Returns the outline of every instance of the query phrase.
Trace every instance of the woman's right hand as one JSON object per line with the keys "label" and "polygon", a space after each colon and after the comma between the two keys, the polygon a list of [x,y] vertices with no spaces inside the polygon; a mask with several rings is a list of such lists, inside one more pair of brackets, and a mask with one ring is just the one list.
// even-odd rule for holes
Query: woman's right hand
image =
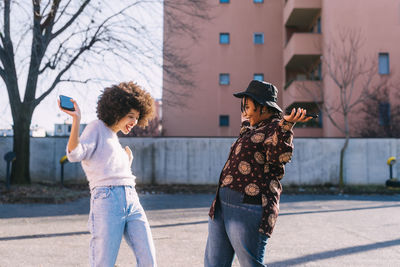
{"label": "woman's right hand", "polygon": [[72,99],[71,98],[71,102],[73,102],[75,110],[76,111],[71,111],[63,109],[60,104],[60,100],[58,98],[57,102],[58,100],[58,105],[61,111],[64,111],[62,112],[66,113],[74,118],[79,119],[80,121],[81,117],[81,114],[80,109],[76,101]]}
{"label": "woman's right hand", "polygon": [[61,108],[60,101],[58,98],[58,103],[60,110],[64,112],[73,117],[72,127],[71,128],[70,135],[67,146],[68,152],[69,153],[75,149],[79,144],[79,133],[81,114],[80,109],[76,101],[72,99],[71,100],[71,101],[74,105],[74,111],[64,110],[66,109]]}

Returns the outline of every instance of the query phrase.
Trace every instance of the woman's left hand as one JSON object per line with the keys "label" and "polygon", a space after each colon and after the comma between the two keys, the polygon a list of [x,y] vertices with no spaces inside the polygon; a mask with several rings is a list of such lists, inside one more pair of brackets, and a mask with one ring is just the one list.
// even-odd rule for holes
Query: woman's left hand
{"label": "woman's left hand", "polygon": [[127,153],[130,163],[132,164],[133,159],[133,155],[131,149],[127,146],[125,146],[125,152]]}
{"label": "woman's left hand", "polygon": [[306,110],[301,108],[298,108],[297,111],[294,107],[289,115],[284,115],[283,117],[286,121],[294,123],[299,122],[306,122],[312,119],[312,117],[306,117]]}

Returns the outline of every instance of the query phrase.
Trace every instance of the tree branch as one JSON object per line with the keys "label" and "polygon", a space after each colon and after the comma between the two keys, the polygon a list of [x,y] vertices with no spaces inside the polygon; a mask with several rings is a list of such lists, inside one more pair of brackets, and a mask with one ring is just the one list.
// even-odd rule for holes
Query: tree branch
{"label": "tree branch", "polygon": [[53,0],[53,2],[50,10],[45,21],[41,24],[40,28],[42,33],[44,32],[44,40],[45,38],[47,45],[50,41],[50,39],[52,34],[52,30],[54,26],[54,22],[61,0]]}
{"label": "tree branch", "polygon": [[90,81],[93,79],[88,79],[81,81],[83,80],[68,79],[60,79],[59,82],[64,82],[79,83],[86,84]]}
{"label": "tree branch", "polygon": [[55,38],[73,24],[73,23],[79,16],[84,10],[90,2],[90,0],[85,0],[81,5],[79,9],[77,11],[61,28],[51,35],[50,39],[54,39]]}
{"label": "tree branch", "polygon": [[6,74],[4,69],[0,67],[0,75],[4,81],[6,78]]}
{"label": "tree branch", "polygon": [[[10,22],[10,0],[4,0],[4,35],[1,35],[1,38],[3,45],[2,49],[0,49],[0,59],[3,65],[3,69],[1,76],[4,81],[6,85],[9,96],[10,101],[16,101],[14,102],[20,104],[20,95],[18,87],[18,80],[15,65],[13,46],[11,38],[10,27],[11,27]],[[12,107],[13,115],[15,112],[15,107]]]}
{"label": "tree branch", "polygon": [[66,72],[70,69],[82,54],[86,51],[90,50],[91,47],[98,41],[101,39],[97,39],[97,34],[100,32],[101,26],[100,26],[90,41],[86,46],[82,46],[79,51],[71,60],[59,73],[56,77],[49,89],[48,89],[38,98],[34,100],[34,105],[37,106],[45,97],[51,93],[51,92],[55,87],[61,80],[61,78],[64,74]]}
{"label": "tree branch", "polygon": [[52,6],[48,14],[46,19],[45,20],[41,25],[41,27],[42,31],[49,27],[49,26],[52,27],[57,11],[59,7],[59,5],[61,0],[53,0]]}
{"label": "tree branch", "polygon": [[55,24],[59,21],[60,18],[62,18],[71,2],[73,1],[71,0],[69,0],[65,5],[61,12],[59,14],[58,18],[57,17],[54,21],[54,25]]}
{"label": "tree branch", "polygon": [[[4,0],[4,40],[7,41],[11,40],[10,29],[10,0]],[[5,47],[8,45],[5,43],[3,43],[3,46]]]}

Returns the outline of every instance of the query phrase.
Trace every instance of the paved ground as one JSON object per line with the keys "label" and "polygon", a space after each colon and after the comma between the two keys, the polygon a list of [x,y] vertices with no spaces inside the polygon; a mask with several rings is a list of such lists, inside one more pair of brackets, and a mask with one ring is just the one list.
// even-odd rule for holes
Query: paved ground
{"label": "paved ground", "polygon": [[[274,233],[268,244],[266,262],[271,266],[400,266],[400,196],[315,196],[305,195],[291,196],[283,195],[281,205],[281,213]],[[0,266],[88,266],[87,250],[90,237],[86,227],[89,199],[82,199],[75,202],[61,205],[15,204],[0,205]],[[142,203],[146,210],[151,225],[157,251],[158,264],[162,267],[183,266],[181,267],[202,266],[204,249],[207,236],[207,214],[213,195],[141,195]],[[133,255],[123,240],[117,262],[117,266],[135,266]],[[235,259],[234,266],[240,266]]]}

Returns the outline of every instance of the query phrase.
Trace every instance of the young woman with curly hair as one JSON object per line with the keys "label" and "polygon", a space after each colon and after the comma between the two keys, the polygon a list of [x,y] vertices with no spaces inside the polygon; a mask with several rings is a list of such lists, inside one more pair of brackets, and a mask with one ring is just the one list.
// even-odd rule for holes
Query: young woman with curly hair
{"label": "young woman with curly hair", "polygon": [[81,114],[77,102],[73,100],[75,111],[60,109],[71,116],[73,120],[71,131],[67,146],[67,156],[70,162],[82,162],[82,166],[89,182],[91,194],[90,212],[88,224],[91,235],[89,260],[91,266],[114,266],[118,253],[123,234],[127,242],[135,254],[138,266],[156,266],[155,250],[148,221],[138,198],[135,188],[135,177],[132,173],[131,166],[133,158],[132,153],[128,146],[123,149],[116,134],[120,131],[127,135],[135,125],[145,127],[154,116],[154,99],[146,92],[133,82],[121,83],[105,89],[99,98],[97,106],[97,113],[98,119],[88,124],[80,137],[78,137]]}

